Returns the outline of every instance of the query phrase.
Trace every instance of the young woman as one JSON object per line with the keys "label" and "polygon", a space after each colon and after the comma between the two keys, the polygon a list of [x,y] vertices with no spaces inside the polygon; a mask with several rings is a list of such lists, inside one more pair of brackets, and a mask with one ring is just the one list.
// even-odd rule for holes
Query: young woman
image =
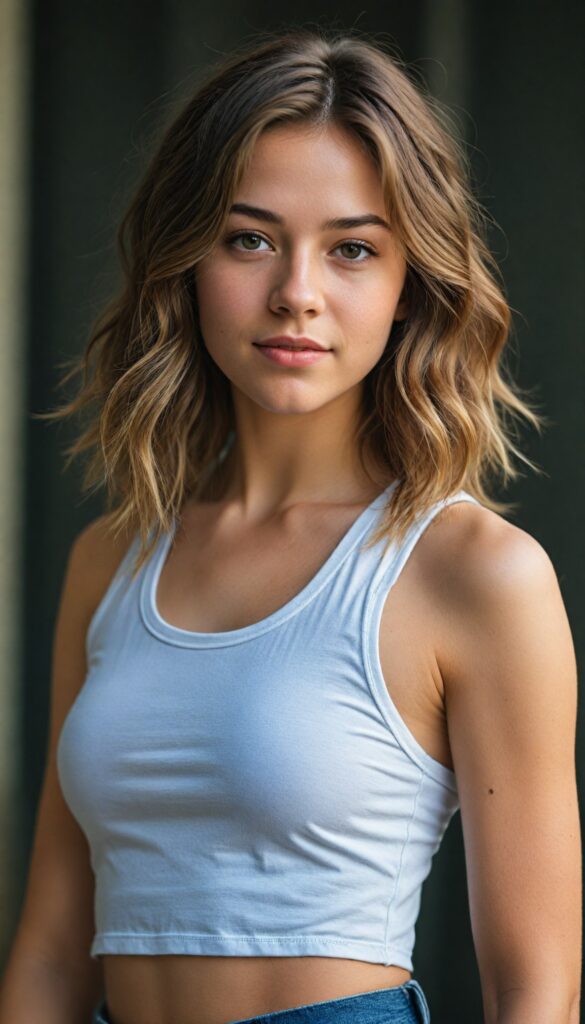
{"label": "young woman", "polygon": [[460,151],[433,102],[399,59],[364,37],[300,30],[258,40],[217,67],[169,126],[119,230],[125,287],[92,330],[80,394],[50,417],[91,409],[91,417],[68,456],[92,450],[84,486],[107,484],[109,511],[84,529],[72,545],[56,627],[49,749],[25,904],[4,979],[0,1024],[76,1024],[91,1017],[114,1024],[219,1024],[250,1019],[267,1024],[413,1024],[431,1017],[411,960],[422,885],[451,816],[461,810],[472,925],[487,1024],[578,1024],[580,933],[580,843],[575,771],[576,670],[571,635],[554,568],[539,542],[504,518],[508,507],[487,494],[487,473],[516,477],[513,455],[531,465],[512,443],[504,415],[523,416],[540,430],[541,420],[502,371],[510,317]]}

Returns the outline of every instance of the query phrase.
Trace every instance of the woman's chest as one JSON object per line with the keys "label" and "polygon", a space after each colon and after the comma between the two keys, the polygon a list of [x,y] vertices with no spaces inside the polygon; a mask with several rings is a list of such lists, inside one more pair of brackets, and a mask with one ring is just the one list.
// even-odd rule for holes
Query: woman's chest
{"label": "woman's chest", "polygon": [[[158,580],[155,597],[158,613],[167,623],[185,630],[212,634],[245,629],[267,619],[302,593],[334,551],[345,524],[340,520],[334,532],[306,530],[284,542],[264,537],[236,547],[225,545],[200,545],[197,554],[178,553],[167,559]],[[441,679],[434,651],[439,617],[425,588],[415,548],[396,583],[390,590],[385,600],[377,634],[380,665],[388,694],[406,726],[420,745],[433,758],[452,769]],[[287,699],[287,709],[297,696],[305,700],[306,694],[296,689],[293,677]],[[343,622],[330,622],[332,630],[337,626],[343,631]],[[254,701],[252,693],[250,699],[253,711]]]}

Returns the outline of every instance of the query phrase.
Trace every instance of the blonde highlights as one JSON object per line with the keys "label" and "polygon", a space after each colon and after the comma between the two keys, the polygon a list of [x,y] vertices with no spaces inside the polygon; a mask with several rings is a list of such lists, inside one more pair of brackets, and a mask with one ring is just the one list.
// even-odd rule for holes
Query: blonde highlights
{"label": "blonde highlights", "polygon": [[503,359],[511,327],[511,313],[496,264],[484,239],[486,216],[471,190],[465,153],[447,126],[441,108],[411,76],[408,67],[378,41],[361,35],[300,29],[262,37],[221,61],[174,116],[146,169],[120,225],[117,239],[124,284],[93,325],[85,352],[62,379],[63,386],[78,373],[82,379],[76,397],[38,418],[57,419],[80,413],[87,419],[74,443],[66,451],[67,465],[79,454],[90,452],[82,483],[84,492],[106,486],[109,523],[113,531],[138,530],[142,541],[134,570],[138,570],[188,498],[217,501],[226,485],[230,459],[226,458],[235,428],[229,382],[209,356],[201,337],[193,278],[195,265],[211,252],[224,229],[230,205],[262,131],[281,124],[338,125],[353,136],[373,159],[381,177],[393,230],[406,258],[407,319],[394,323],[381,359],[363,381],[363,404],[354,439],[365,464],[379,465],[383,482],[399,479],[371,544],[384,537],[402,537],[417,515],[462,487],[495,512],[508,512],[514,506],[497,501],[486,492],[490,475],[500,474],[505,483],[519,475],[513,457],[542,473],[514,444],[514,424],[522,417],[540,431],[545,421],[507,375]]}

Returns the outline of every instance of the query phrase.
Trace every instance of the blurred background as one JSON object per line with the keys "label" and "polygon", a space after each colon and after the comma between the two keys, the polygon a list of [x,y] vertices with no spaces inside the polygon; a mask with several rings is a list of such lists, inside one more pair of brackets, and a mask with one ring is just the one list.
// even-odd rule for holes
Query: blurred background
{"label": "blurred background", "polygon": [[[72,425],[50,425],[31,418],[64,397],[57,389],[61,363],[84,349],[89,325],[118,282],[114,231],[152,146],[152,137],[206,66],[256,31],[301,24],[384,34],[448,108],[470,153],[476,193],[494,220],[489,240],[503,272],[514,317],[512,368],[552,422],[542,438],[526,429],[523,450],[546,471],[541,477],[528,471],[501,497],[518,503],[511,520],[537,538],[554,561],[573,632],[579,665],[583,665],[584,345],[584,4],[576,2],[425,0],[378,0],[363,8],[344,0],[297,0],[197,3],[192,0],[99,0],[0,0],[0,577],[0,965],[6,958],[23,897],[46,747],[52,636],[67,553],[76,533],[105,507],[99,495],[81,499],[81,466],[63,471],[63,450],[72,437]],[[455,815],[423,889],[413,971],[427,993],[435,1024],[482,1020],[479,979],[470,929],[460,817]],[[581,707],[577,752],[580,787],[584,776],[583,713]]]}

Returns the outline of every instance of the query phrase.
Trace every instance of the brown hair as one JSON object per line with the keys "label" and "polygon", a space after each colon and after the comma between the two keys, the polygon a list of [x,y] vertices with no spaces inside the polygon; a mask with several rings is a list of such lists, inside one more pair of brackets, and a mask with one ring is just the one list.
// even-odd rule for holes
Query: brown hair
{"label": "brown hair", "polygon": [[276,124],[340,125],[364,146],[381,174],[390,220],[408,265],[404,293],[410,313],[392,327],[383,356],[363,381],[363,404],[354,442],[397,482],[372,543],[391,534],[400,538],[418,513],[463,487],[497,513],[515,507],[492,499],[485,491],[487,474],[498,470],[506,482],[518,475],[511,455],[542,473],[512,442],[512,418],[524,417],[540,432],[545,419],[531,407],[505,373],[501,359],[511,328],[511,311],[500,284],[498,267],[484,240],[486,215],[472,193],[464,151],[448,128],[444,110],[413,77],[407,64],[372,37],[304,28],[262,36],[221,60],[171,120],[120,224],[117,238],[124,284],[93,325],[85,352],[61,382],[82,373],[82,384],[75,398],[40,418],[57,419],[85,410],[90,418],[66,453],[68,462],[88,449],[92,454],[83,479],[83,491],[106,485],[111,529],[138,528],[142,542],[135,567],[141,567],[162,532],[168,530],[187,496],[216,499],[221,494],[234,422],[229,382],[207,353],[201,337],[192,270],[212,249],[224,228],[233,196],[261,132]]}

